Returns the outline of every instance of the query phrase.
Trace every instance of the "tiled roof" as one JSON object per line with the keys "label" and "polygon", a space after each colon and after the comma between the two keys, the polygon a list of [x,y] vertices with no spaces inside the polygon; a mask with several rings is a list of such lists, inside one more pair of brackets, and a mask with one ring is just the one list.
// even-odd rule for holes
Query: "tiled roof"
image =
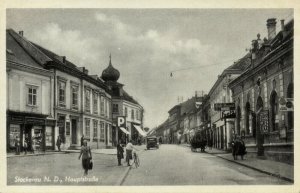
{"label": "tiled roof", "polygon": [[[7,29],[9,30],[6,30],[6,60],[35,67],[36,68],[44,68],[43,65],[45,62],[50,60],[51,59],[47,57],[41,53],[28,41],[11,29]],[[36,52],[35,56],[37,57],[33,57],[33,55],[29,53],[32,52]]]}

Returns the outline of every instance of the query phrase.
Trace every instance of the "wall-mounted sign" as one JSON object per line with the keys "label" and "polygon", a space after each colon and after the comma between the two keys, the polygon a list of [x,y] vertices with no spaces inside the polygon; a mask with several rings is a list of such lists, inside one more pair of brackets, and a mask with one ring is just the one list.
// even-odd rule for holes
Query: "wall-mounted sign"
{"label": "wall-mounted sign", "polygon": [[117,119],[117,126],[120,127],[126,128],[126,120],[125,116],[118,116]]}
{"label": "wall-mounted sign", "polygon": [[214,110],[217,111],[226,111],[235,110],[235,103],[215,103],[214,106]]}
{"label": "wall-mounted sign", "polygon": [[264,110],[262,111],[261,111],[259,115],[260,131],[263,133],[268,133],[269,129],[269,114],[268,110]]}
{"label": "wall-mounted sign", "polygon": [[282,111],[294,111],[294,99],[292,98],[283,98],[283,97],[279,99],[279,110]]}
{"label": "wall-mounted sign", "polygon": [[221,119],[225,119],[236,118],[236,114],[234,110],[229,110],[231,111],[227,113],[223,112],[222,111]]}

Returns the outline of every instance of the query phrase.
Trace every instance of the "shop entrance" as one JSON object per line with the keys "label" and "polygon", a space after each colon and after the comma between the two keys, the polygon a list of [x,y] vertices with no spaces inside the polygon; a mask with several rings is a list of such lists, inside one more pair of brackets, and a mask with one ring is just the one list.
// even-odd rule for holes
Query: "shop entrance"
{"label": "shop entrance", "polygon": [[72,144],[77,144],[77,120],[76,119],[72,119],[71,121],[72,133]]}
{"label": "shop entrance", "polygon": [[42,126],[25,125],[24,138],[27,142],[28,149],[26,150],[31,151],[44,151],[44,140],[43,135],[44,137],[44,131],[42,127]]}

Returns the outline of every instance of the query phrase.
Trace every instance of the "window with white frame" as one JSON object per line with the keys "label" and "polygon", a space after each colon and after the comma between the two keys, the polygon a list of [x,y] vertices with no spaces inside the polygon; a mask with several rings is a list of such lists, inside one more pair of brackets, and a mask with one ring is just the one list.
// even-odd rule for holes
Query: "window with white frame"
{"label": "window with white frame", "polygon": [[90,119],[85,119],[85,136],[88,138],[90,138]]}
{"label": "window with white frame", "polygon": [[107,115],[107,111],[108,113],[107,109],[108,105],[106,97],[105,99],[104,102],[105,100],[104,104],[105,108],[104,109],[105,113],[104,111],[106,117]]}
{"label": "window with white frame", "polygon": [[132,109],[131,112],[131,117],[133,121],[134,119],[134,109]]}
{"label": "window with white frame", "polygon": [[125,117],[129,116],[128,115],[128,110],[126,106],[125,108]]}
{"label": "window with white frame", "polygon": [[85,111],[89,113],[90,113],[90,89],[85,89]]}
{"label": "window with white frame", "polygon": [[139,120],[139,112],[140,111],[136,110],[136,119]]}
{"label": "window with white frame", "polygon": [[100,98],[100,112],[103,117],[104,114],[104,98],[102,95]]}
{"label": "window with white frame", "polygon": [[97,141],[97,140],[98,136],[97,138],[98,134],[97,136],[98,132],[98,122],[99,121],[95,120],[93,122],[93,140],[96,141]]}
{"label": "window with white frame", "polygon": [[28,99],[27,104],[31,106],[37,106],[37,87],[35,86],[30,86],[32,85],[28,86]]}
{"label": "window with white frame", "polygon": [[105,138],[105,131],[104,126],[104,122],[100,122],[100,141],[104,142]]}
{"label": "window with white frame", "polygon": [[58,81],[58,93],[59,101],[58,99],[59,103],[60,108],[61,107],[65,107],[66,93],[66,82],[64,81]]}
{"label": "window with white frame", "polygon": [[118,104],[113,104],[113,113],[118,113],[119,112],[119,108]]}
{"label": "window with white frame", "polygon": [[71,103],[72,109],[78,109],[78,86],[76,85],[72,85],[71,88],[71,95],[72,99],[71,99],[72,101],[72,105]]}
{"label": "window with white frame", "polygon": [[94,114],[98,114],[98,95],[95,91],[93,94],[93,110]]}

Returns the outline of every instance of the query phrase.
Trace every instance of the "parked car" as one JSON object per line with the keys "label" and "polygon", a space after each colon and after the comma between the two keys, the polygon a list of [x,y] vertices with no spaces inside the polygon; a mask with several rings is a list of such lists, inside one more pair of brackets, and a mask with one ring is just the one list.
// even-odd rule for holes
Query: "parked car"
{"label": "parked car", "polygon": [[156,137],[147,137],[146,142],[146,146],[148,150],[151,148],[155,148],[159,149],[159,146],[158,141]]}

